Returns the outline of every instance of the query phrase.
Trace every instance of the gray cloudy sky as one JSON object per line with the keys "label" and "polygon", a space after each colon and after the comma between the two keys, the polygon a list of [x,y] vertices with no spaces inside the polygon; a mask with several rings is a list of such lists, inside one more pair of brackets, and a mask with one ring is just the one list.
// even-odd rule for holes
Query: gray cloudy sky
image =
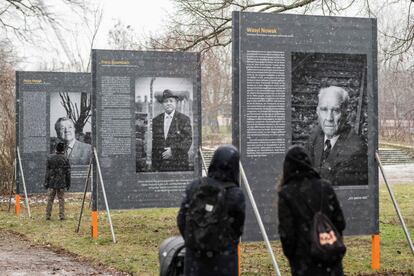
{"label": "gray cloudy sky", "polygon": [[[102,8],[103,18],[93,48],[98,49],[109,49],[108,40],[108,33],[117,21],[121,21],[124,25],[131,25],[136,36],[141,38],[150,33],[161,33],[166,24],[168,13],[173,14],[173,0],[151,0],[147,1],[141,0],[84,0],[91,6],[98,6]],[[14,43],[20,57],[19,70],[58,70],[63,67],[61,63],[69,63],[62,46],[57,39],[55,32],[48,23],[46,28],[42,31],[37,32],[37,38],[36,43],[27,43],[20,41]],[[62,6],[61,1],[55,0],[37,0],[44,2],[49,12],[53,13],[62,24],[59,28],[62,38],[72,56],[77,60],[83,59],[83,64],[89,57],[90,42],[88,40],[91,36],[91,32],[79,16],[69,9]],[[373,12],[372,17],[377,17],[379,34],[380,49],[387,46],[391,40],[384,38],[383,33],[401,35],[406,24],[409,1],[394,1],[388,0],[380,1],[370,0],[370,7]],[[339,16],[367,16],[365,1],[354,1],[351,7],[342,12]],[[312,14],[322,14],[321,10],[312,10]],[[93,25],[93,16],[88,14],[89,21]],[[290,12],[304,12],[300,9]]]}
{"label": "gray cloudy sky", "polygon": [[[102,7],[103,15],[100,27],[94,43],[94,48],[99,49],[109,49],[108,42],[108,32],[119,19],[124,25],[131,25],[138,37],[151,33],[162,32],[164,22],[168,12],[171,12],[173,6],[170,0],[156,0],[148,1],[126,0],[89,0],[88,3],[92,6]],[[42,31],[37,32],[37,36],[36,43],[26,43],[22,40],[15,43],[19,56],[22,57],[19,64],[19,70],[43,70],[49,67],[58,66],[59,62],[67,62],[68,59],[63,48],[59,42],[53,28],[46,24],[46,28]],[[88,41],[91,33],[82,21],[80,17],[67,8],[55,5],[56,1],[50,0],[43,0],[49,13],[53,13],[55,17],[59,19],[62,24],[59,28],[61,36],[72,54],[78,59],[80,55],[84,59],[88,59],[90,43]],[[93,24],[92,16],[88,16]]]}

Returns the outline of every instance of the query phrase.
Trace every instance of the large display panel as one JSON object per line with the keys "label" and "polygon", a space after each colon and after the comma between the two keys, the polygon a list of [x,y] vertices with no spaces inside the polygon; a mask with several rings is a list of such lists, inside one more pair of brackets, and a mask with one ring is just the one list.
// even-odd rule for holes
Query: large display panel
{"label": "large display panel", "polygon": [[102,174],[111,208],[121,209],[155,207],[176,207],[180,204],[185,187],[193,179],[201,175],[201,165],[198,153],[198,149],[201,144],[201,112],[200,63],[199,54],[195,53],[94,50],[92,50],[93,64],[94,109],[96,113],[93,125]]}
{"label": "large display panel", "polygon": [[[16,75],[16,121],[17,145],[20,151],[23,171],[28,193],[37,193],[45,191],[43,187],[45,180],[46,161],[49,154],[54,153],[56,144],[60,141],[65,143],[66,147],[65,154],[69,158],[71,166],[71,192],[79,192],[83,190],[87,174],[88,165],[92,157],[91,104],[91,75],[87,73],[43,72],[30,72],[18,71]],[[21,175],[18,173],[18,183],[21,184]]]}
{"label": "large display panel", "polygon": [[[234,90],[233,105],[233,143],[240,148],[242,161],[266,228],[271,239],[277,239],[277,186],[280,181],[284,156],[289,146],[293,144],[302,144],[308,149],[314,166],[324,178],[329,179],[334,187],[343,209],[347,224],[345,234],[351,235],[379,233],[378,210],[378,172],[375,160],[375,152],[378,146],[377,107],[377,46],[376,19],[233,12],[233,86]],[[250,240],[262,239],[251,208],[248,212],[244,238]],[[324,155],[325,137],[332,137],[329,155]]]}

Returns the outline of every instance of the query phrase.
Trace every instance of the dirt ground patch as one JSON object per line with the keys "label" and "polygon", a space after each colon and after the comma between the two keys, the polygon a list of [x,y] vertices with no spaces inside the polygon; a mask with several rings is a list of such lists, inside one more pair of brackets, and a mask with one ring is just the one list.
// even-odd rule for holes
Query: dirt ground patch
{"label": "dirt ground patch", "polygon": [[9,232],[0,230],[0,267],[1,275],[129,275],[122,272],[102,267],[93,266],[63,251],[59,252],[41,246],[33,245],[22,236]]}

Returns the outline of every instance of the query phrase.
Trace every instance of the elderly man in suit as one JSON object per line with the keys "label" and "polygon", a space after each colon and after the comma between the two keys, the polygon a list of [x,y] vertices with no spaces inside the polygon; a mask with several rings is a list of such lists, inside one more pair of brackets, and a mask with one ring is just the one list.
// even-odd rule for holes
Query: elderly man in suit
{"label": "elderly man in suit", "polygon": [[161,101],[165,112],[160,114],[153,119],[152,124],[153,139],[152,142],[152,169],[155,171],[182,171],[189,170],[188,152],[192,143],[192,129],[189,117],[177,111],[176,108],[179,97],[175,95],[172,91],[167,89],[163,91]]}
{"label": "elderly man in suit", "polygon": [[91,145],[82,142],[76,139],[75,132],[75,128],[72,120],[66,117],[61,117],[56,121],[55,126],[56,133],[58,138],[65,143],[66,146],[65,153],[69,160],[72,165],[87,165],[89,164],[92,152],[91,149]]}
{"label": "elderly man in suit", "polygon": [[323,178],[330,180],[333,186],[358,185],[368,185],[367,148],[366,143],[357,135],[352,127],[347,122],[347,108],[349,100],[348,92],[344,88],[334,86],[320,89],[318,96],[318,107],[317,105],[318,124],[313,132],[310,136],[306,146],[311,158],[313,165]]}

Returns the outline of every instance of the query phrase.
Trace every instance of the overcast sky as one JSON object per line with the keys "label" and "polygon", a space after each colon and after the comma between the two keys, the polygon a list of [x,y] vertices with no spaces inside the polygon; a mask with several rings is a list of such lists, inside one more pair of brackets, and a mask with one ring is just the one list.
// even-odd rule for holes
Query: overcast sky
{"label": "overcast sky", "polygon": [[168,11],[171,11],[173,5],[170,0],[152,0],[148,1],[126,0],[95,0],[95,2],[103,3],[104,16],[99,37],[97,43],[98,48],[107,46],[107,36],[109,29],[111,29],[117,20],[120,20],[127,25],[131,25],[137,33],[142,34],[153,32],[162,31],[162,25],[165,20]]}
{"label": "overcast sky", "polygon": [[[144,37],[149,34],[162,33],[165,29],[168,14],[173,14],[174,4],[172,0],[85,0],[88,4],[102,7],[103,16],[100,28],[94,44],[94,49],[110,49],[108,42],[108,33],[113,27],[116,22],[120,21],[125,25],[130,25],[133,29],[136,37]],[[17,70],[52,70],[62,67],[60,63],[70,63],[63,48],[50,24],[46,24],[45,30],[37,32],[38,36],[37,42],[31,44],[20,41],[14,43],[16,50],[21,58]],[[91,35],[81,18],[70,10],[58,0],[37,0],[45,2],[46,7],[62,24],[59,31],[70,53],[78,60],[82,58],[85,62],[89,58],[90,46],[88,39]],[[390,32],[395,35],[392,28],[400,29],[406,25],[408,1],[392,1],[381,9],[380,2],[371,1],[371,7],[375,12],[371,16],[378,17],[378,25],[380,45],[383,32]],[[360,4],[366,2],[358,1],[340,15],[345,16],[368,16]],[[316,10],[313,14],[321,14]]]}
{"label": "overcast sky", "polygon": [[[149,1],[127,0],[89,0],[90,5],[98,5],[102,7],[103,13],[102,21],[94,45],[94,49],[109,49],[108,40],[108,33],[117,21],[121,21],[124,25],[131,25],[137,35],[141,37],[150,33],[158,33],[163,31],[163,26],[169,11],[171,14],[173,5],[170,0],[153,0]],[[41,70],[53,63],[64,62],[68,60],[54,30],[50,27],[46,27],[44,31],[39,33],[39,38],[35,45],[22,42],[15,43],[18,53],[22,57],[19,65],[19,70]],[[59,30],[68,48],[76,55],[79,51],[86,59],[89,52],[87,38],[87,31],[80,18],[71,11],[60,6],[53,6],[54,0],[43,0],[49,12],[53,13],[64,24]]]}

